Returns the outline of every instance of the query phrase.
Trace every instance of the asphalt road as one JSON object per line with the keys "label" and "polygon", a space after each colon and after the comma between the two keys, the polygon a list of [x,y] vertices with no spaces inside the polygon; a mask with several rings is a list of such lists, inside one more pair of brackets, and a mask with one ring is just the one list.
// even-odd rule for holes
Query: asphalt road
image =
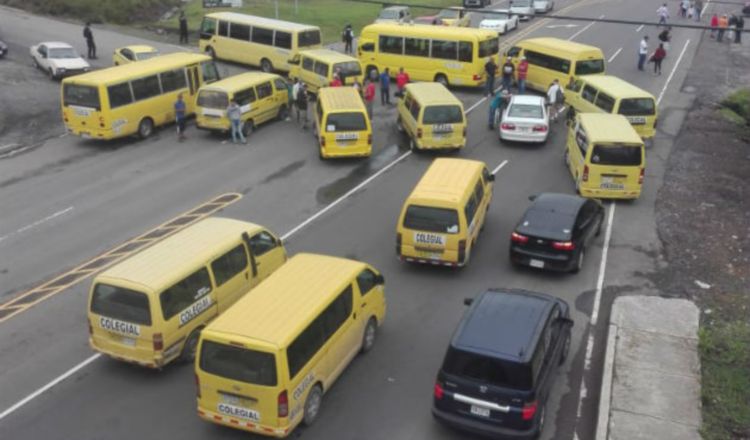
{"label": "asphalt road", "polygon": [[[456,91],[470,111],[468,145],[458,156],[484,160],[491,169],[506,163],[498,172],[494,198],[481,244],[468,267],[458,271],[400,264],[393,254],[395,223],[402,202],[435,155],[408,153],[394,126],[395,110],[375,105],[374,157],[363,161],[320,162],[311,135],[291,122],[275,122],[261,128],[241,147],[191,129],[187,142],[178,144],[171,126],[145,142],[126,140],[103,144],[68,136],[56,137],[20,155],[0,160],[0,303],[220,194],[235,191],[244,196],[219,214],[260,223],[287,237],[289,252],[312,251],[366,260],[385,273],[389,312],[373,352],[356,359],[326,396],[319,423],[294,435],[314,439],[455,439],[468,437],[434,423],[429,412],[433,380],[450,336],[463,311],[462,299],[490,286],[520,287],[558,295],[573,305],[574,330],[571,357],[558,379],[547,409],[548,423],[543,438],[593,438],[600,372],[605,339],[602,332],[612,297],[619,293],[652,289],[647,274],[660,264],[653,209],[666,158],[692,96],[678,91],[700,36],[696,31],[676,29],[663,77],[636,71],[636,50],[641,34],[655,35],[653,28],[536,19],[506,37],[555,36],[600,46],[611,61],[607,69],[661,97],[660,133],[649,152],[645,189],[639,201],[607,206],[615,210],[606,261],[603,265],[604,237],[587,253],[584,270],[573,276],[512,269],[507,258],[508,235],[528,202],[528,195],[544,191],[573,192],[573,183],[562,163],[564,125],[557,124],[546,147],[503,146],[486,127],[487,106],[478,90]],[[175,366],[156,373],[93,356],[87,344],[85,307],[89,279],[75,285],[0,324],[0,439],[249,438],[246,434],[202,422],[196,417],[192,368]],[[42,40],[66,40],[84,49],[80,26],[3,9],[0,18],[1,37],[19,50]],[[557,11],[571,5],[570,15],[654,20],[652,1],[629,1],[557,1]],[[116,46],[146,41],[95,28],[101,66],[110,64],[109,55]],[[46,392],[31,394],[77,366],[81,367]],[[302,228],[294,228],[338,199],[331,209]],[[684,54],[673,76],[668,75],[689,38]],[[343,199],[338,198],[364,182],[363,187]],[[174,51],[175,46],[156,44],[164,51]],[[226,66],[229,73],[241,70],[238,66]]]}

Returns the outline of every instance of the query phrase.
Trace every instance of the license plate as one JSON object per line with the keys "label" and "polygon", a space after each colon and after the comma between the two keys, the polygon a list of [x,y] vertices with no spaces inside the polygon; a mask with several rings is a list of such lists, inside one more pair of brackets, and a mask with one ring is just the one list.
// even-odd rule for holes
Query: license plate
{"label": "license plate", "polygon": [[519,127],[519,132],[524,133],[528,133],[532,130],[530,128],[526,127]]}
{"label": "license plate", "polygon": [[241,400],[239,397],[225,394],[221,394],[221,398],[222,402],[232,405],[241,405]]}
{"label": "license plate", "polygon": [[442,254],[439,252],[420,251],[419,254],[420,258],[425,258],[433,260],[438,260],[441,258]]}
{"label": "license plate", "polygon": [[544,268],[545,264],[545,262],[544,261],[535,259],[531,259],[529,263],[530,266],[536,268]]}
{"label": "license plate", "polygon": [[121,337],[121,343],[124,345],[131,347],[135,347],[136,343],[136,339],[127,337]]}
{"label": "license plate", "polygon": [[489,417],[490,415],[490,409],[486,408],[480,406],[472,405],[470,409],[471,414],[483,417]]}
{"label": "license plate", "polygon": [[613,183],[601,183],[600,188],[603,189],[620,190],[624,189],[624,185],[623,184]]}
{"label": "license plate", "polygon": [[450,133],[454,130],[451,124],[434,124],[432,128],[433,133]]}
{"label": "license plate", "polygon": [[646,119],[645,117],[641,117],[635,116],[637,117],[629,117],[627,118],[631,124],[641,125],[646,123]]}
{"label": "license plate", "polygon": [[337,142],[346,141],[354,141],[358,139],[359,135],[356,133],[343,133],[341,134],[336,134],[335,138]]}

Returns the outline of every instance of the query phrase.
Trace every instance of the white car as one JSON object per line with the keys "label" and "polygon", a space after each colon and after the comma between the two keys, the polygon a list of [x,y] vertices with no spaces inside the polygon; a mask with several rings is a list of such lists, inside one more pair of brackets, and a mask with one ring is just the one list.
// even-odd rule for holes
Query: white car
{"label": "white car", "polygon": [[37,45],[31,46],[30,53],[34,65],[44,71],[53,79],[57,79],[90,71],[91,67],[76,51],[71,45],[63,42],[43,42]]}
{"label": "white car", "polygon": [[545,104],[545,97],[534,95],[513,95],[503,113],[498,128],[499,137],[501,141],[510,141],[534,143],[546,143],[549,132],[549,119]]}
{"label": "white car", "polygon": [[481,29],[488,29],[497,31],[501,35],[518,27],[519,17],[510,13],[510,11],[506,9],[501,10],[485,11],[483,15],[484,19],[480,22],[479,27]]}
{"label": "white car", "polygon": [[396,22],[401,23],[407,23],[411,21],[412,17],[408,6],[390,6],[382,9],[379,14],[374,23]]}
{"label": "white car", "polygon": [[536,13],[545,13],[553,10],[554,6],[554,1],[550,0],[533,0],[534,9]]}
{"label": "white car", "polygon": [[535,13],[534,4],[535,0],[511,0],[509,9],[512,14],[518,15],[521,20],[524,21],[533,18]]}

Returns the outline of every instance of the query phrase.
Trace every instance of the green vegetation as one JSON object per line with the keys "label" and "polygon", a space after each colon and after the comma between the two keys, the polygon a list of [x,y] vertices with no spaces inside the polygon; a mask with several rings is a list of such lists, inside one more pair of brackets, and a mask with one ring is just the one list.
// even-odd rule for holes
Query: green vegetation
{"label": "green vegetation", "polygon": [[[744,88],[746,89],[740,89],[731,94],[720,103],[724,107],[721,114],[733,121],[740,121],[740,124],[743,119],[745,123],[750,124],[750,89]],[[735,117],[731,117],[730,113],[734,113]]]}
{"label": "green vegetation", "polygon": [[153,20],[169,9],[180,4],[180,0],[0,0],[0,4],[24,9],[35,13],[58,16],[64,16],[81,19],[82,21],[103,22],[123,24],[128,24],[143,20]]}

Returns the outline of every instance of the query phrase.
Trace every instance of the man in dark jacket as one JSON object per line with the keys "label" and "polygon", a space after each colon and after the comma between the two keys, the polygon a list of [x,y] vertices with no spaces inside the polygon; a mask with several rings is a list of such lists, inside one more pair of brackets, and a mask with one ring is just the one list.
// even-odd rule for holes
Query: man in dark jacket
{"label": "man in dark jacket", "polygon": [[179,22],[180,44],[188,44],[188,24],[186,16],[184,11],[180,11]]}
{"label": "man in dark jacket", "polygon": [[487,61],[484,66],[485,71],[487,76],[486,85],[486,95],[491,97],[494,91],[494,87],[495,77],[497,69],[497,65],[491,56],[487,58]]}
{"label": "man in dark jacket", "polygon": [[505,63],[502,67],[502,84],[503,88],[509,91],[511,90],[512,82],[514,76],[515,68],[510,58],[507,58]]}
{"label": "man in dark jacket", "polygon": [[302,120],[302,128],[307,130],[308,114],[307,116],[308,100],[307,86],[303,82],[297,94],[296,107],[297,105],[297,122],[300,122],[300,117]]}
{"label": "man in dark jacket", "polygon": [[744,20],[743,15],[739,14],[736,16],[735,25],[736,29],[735,30],[735,43],[741,44],[741,35],[743,31],[744,27]]}
{"label": "man in dark jacket", "polygon": [[353,53],[352,45],[354,37],[353,30],[351,24],[347,24],[343,32],[342,38],[345,45],[345,53],[349,54]]}
{"label": "man in dark jacket", "polygon": [[83,32],[83,35],[86,40],[87,47],[88,51],[88,59],[96,59],[96,46],[94,40],[93,34],[90,27],[90,22],[86,22]]}

